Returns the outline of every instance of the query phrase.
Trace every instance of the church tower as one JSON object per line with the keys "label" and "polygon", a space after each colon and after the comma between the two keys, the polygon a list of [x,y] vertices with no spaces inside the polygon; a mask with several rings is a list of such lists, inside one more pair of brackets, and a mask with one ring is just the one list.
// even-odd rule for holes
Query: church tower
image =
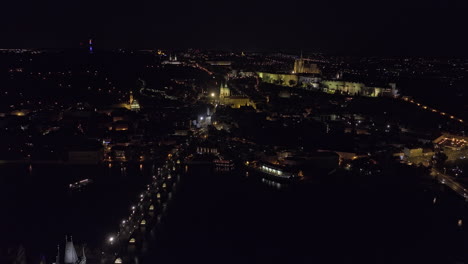
{"label": "church tower", "polygon": [[78,257],[71,237],[70,241],[69,242],[66,236],[65,256],[64,261],[65,264],[74,264],[78,261]]}
{"label": "church tower", "polygon": [[294,65],[293,73],[297,74],[300,73],[304,73],[304,60],[302,55],[302,51],[301,50],[301,54],[300,58],[295,60]]}
{"label": "church tower", "polygon": [[220,87],[220,99],[231,96],[230,90],[227,85],[226,83],[222,83]]}
{"label": "church tower", "polygon": [[140,106],[138,100],[133,97],[133,93],[134,92],[130,91],[130,110],[138,112],[139,110],[140,112]]}

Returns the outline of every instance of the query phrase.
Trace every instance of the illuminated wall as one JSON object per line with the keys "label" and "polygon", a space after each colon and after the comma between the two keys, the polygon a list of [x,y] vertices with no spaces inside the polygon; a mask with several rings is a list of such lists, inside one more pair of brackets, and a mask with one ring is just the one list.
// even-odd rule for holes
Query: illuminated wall
{"label": "illuminated wall", "polygon": [[339,81],[322,81],[322,86],[326,92],[333,93],[337,91],[345,92],[350,94],[351,95],[356,95],[360,94],[364,91],[365,87],[364,83],[351,82]]}
{"label": "illuminated wall", "polygon": [[240,97],[234,96],[230,96],[228,97],[220,98],[220,103],[224,105],[227,105],[233,108],[239,108],[242,106],[251,106],[256,109],[256,104],[247,97]]}
{"label": "illuminated wall", "polygon": [[280,74],[261,72],[257,72],[258,76],[262,79],[263,82],[281,85],[286,86],[294,86],[298,83],[299,79],[298,75],[292,74]]}
{"label": "illuminated wall", "polygon": [[307,87],[319,88],[319,83],[320,85],[321,78],[316,76],[299,76],[299,84],[303,86],[304,88]]}
{"label": "illuminated wall", "polygon": [[331,93],[342,92],[348,93],[350,95],[359,95],[371,97],[386,96],[395,96],[399,93],[395,88],[395,84],[389,84],[389,87],[367,87],[364,83],[356,82],[352,82],[329,80],[325,80],[321,82],[321,86],[325,92]]}
{"label": "illuminated wall", "polygon": [[208,61],[206,62],[212,66],[229,66],[233,63],[230,61]]}

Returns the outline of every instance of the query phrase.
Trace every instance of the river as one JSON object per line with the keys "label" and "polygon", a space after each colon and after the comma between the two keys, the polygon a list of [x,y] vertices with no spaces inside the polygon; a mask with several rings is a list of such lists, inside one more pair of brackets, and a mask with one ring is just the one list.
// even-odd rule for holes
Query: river
{"label": "river", "polygon": [[[325,263],[455,263],[467,260],[468,238],[468,204],[451,191],[438,184],[415,188],[400,188],[396,186],[373,186],[343,183],[335,179],[318,183],[303,182],[287,185],[272,184],[253,176],[246,176],[241,170],[232,173],[216,174],[202,166],[192,166],[186,174],[182,175],[174,196],[148,247],[139,259],[139,263]],[[138,195],[151,179],[151,164],[145,164],[141,170],[137,164],[128,166],[124,169],[116,163],[112,168],[105,166],[72,166],[37,165],[30,169],[26,166],[10,165],[0,167],[1,223],[1,241],[3,249],[11,245],[23,244],[32,263],[37,263],[41,254],[45,254],[49,263],[54,259],[56,244],[63,245],[64,235],[72,235],[76,245],[86,244],[91,249],[98,249],[112,232],[116,231],[121,220],[129,214],[132,203],[138,201]],[[95,182],[79,192],[70,192],[67,187],[69,183],[84,178],[91,178]]]}

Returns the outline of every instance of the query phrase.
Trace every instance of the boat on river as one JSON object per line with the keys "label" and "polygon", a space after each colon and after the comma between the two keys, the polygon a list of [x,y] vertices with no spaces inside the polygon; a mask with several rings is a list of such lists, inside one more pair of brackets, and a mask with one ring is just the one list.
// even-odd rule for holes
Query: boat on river
{"label": "boat on river", "polygon": [[81,189],[82,188],[92,183],[93,181],[90,179],[83,179],[85,180],[81,180],[77,182],[69,184],[69,188],[73,190]]}

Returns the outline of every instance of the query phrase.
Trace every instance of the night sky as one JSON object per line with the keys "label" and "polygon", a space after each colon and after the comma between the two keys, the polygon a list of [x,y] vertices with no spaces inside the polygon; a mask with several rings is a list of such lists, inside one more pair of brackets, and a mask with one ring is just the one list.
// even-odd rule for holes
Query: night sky
{"label": "night sky", "polygon": [[61,0],[24,0],[3,2],[0,11],[1,33],[0,48],[66,48],[77,47],[89,37],[95,38],[96,47],[107,48],[189,48],[211,48],[245,50],[270,50],[275,49],[312,51],[351,54],[386,55],[433,55],[468,56],[467,24],[468,0],[429,1],[359,1],[339,0],[305,1],[292,0],[286,1],[245,0],[235,1],[116,1],[98,0],[94,1],[80,0],[65,1]]}

